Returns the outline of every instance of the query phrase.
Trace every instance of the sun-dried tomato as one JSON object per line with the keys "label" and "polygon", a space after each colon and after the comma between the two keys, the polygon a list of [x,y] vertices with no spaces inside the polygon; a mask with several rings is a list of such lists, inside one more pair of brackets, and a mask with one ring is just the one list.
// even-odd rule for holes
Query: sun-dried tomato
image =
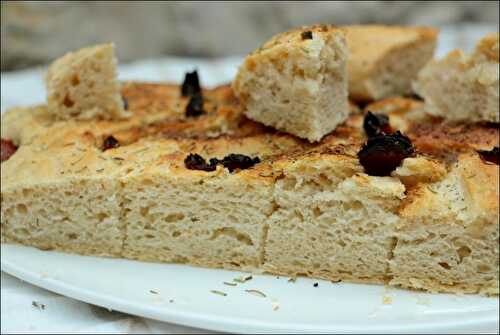
{"label": "sun-dried tomato", "polygon": [[477,151],[483,161],[485,161],[499,165],[500,155],[499,147],[495,147],[491,150],[479,150]]}
{"label": "sun-dried tomato", "polygon": [[410,139],[397,131],[396,133],[388,135],[384,134],[369,138],[367,142],[358,153],[358,158],[366,173],[370,175],[379,176],[387,176],[398,167],[405,158],[414,156],[415,152]]}
{"label": "sun-dried tomato", "polygon": [[211,158],[207,164],[206,160],[198,154],[194,154],[190,153],[184,161],[185,167],[192,170],[215,171],[217,164],[222,164],[226,168],[232,173],[234,171],[238,169],[246,169],[251,167],[256,164],[260,163],[260,159],[257,157],[252,158],[248,156],[240,154],[230,154],[226,156],[221,160],[215,158]]}
{"label": "sun-dried tomato", "polygon": [[209,161],[209,164],[214,166],[218,165],[221,161],[219,159],[215,158],[211,158]]}
{"label": "sun-dried tomato", "polygon": [[185,74],[185,78],[183,83],[181,89],[182,96],[188,97],[189,96],[197,95],[197,94],[201,95],[201,88],[200,86],[198,74],[196,70],[192,72],[188,72]]}
{"label": "sun-dried tomato", "polygon": [[363,127],[368,137],[372,137],[383,134],[388,134],[392,133],[392,129],[389,122],[389,118],[386,114],[373,113],[368,111],[364,118]]}
{"label": "sun-dried tomato", "polygon": [[203,98],[200,94],[196,94],[191,97],[189,102],[187,106],[186,107],[186,111],[185,113],[186,117],[196,117],[201,115],[205,113],[204,109],[203,108]]}
{"label": "sun-dried tomato", "polygon": [[1,138],[0,157],[0,162],[3,162],[7,160],[17,151],[18,147],[10,140]]}
{"label": "sun-dried tomato", "polygon": [[105,151],[111,149],[116,148],[120,146],[120,144],[119,142],[114,136],[110,135],[105,138],[103,142],[102,151]]}
{"label": "sun-dried tomato", "polygon": [[252,158],[248,156],[240,154],[230,154],[222,159],[220,162],[226,168],[231,172],[232,172],[237,169],[246,169],[251,167],[258,163],[260,163],[260,159],[257,157]]}
{"label": "sun-dried tomato", "polygon": [[305,31],[301,33],[301,38],[304,40],[309,39],[313,39],[313,36],[312,31]]}
{"label": "sun-dried tomato", "polygon": [[191,153],[185,158],[184,163],[186,168],[192,170],[200,170],[209,172],[211,171],[215,171],[217,163],[210,160],[210,163],[207,163],[205,159],[201,156],[198,154],[193,154]]}

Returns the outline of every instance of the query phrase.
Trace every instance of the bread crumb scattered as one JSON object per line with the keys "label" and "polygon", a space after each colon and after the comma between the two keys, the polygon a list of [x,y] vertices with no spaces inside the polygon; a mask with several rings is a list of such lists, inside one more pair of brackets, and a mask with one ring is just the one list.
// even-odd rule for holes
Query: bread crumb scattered
{"label": "bread crumb scattered", "polygon": [[383,302],[381,302],[385,305],[391,305],[393,301],[393,298],[389,296],[384,296],[383,298]]}

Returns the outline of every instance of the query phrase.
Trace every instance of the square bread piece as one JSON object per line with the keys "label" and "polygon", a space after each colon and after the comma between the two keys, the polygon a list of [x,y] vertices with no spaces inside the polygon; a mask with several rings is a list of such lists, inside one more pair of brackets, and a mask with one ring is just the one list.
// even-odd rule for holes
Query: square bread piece
{"label": "square bread piece", "polygon": [[124,118],[129,115],[124,109],[124,105],[120,93],[120,84],[117,78],[117,61],[115,57],[113,44],[104,44],[82,49],[75,52],[71,52],[53,62],[49,67],[46,78],[47,98],[49,110],[57,119],[65,120],[74,119],[84,120],[93,119],[115,119]]}
{"label": "square bread piece", "polygon": [[346,61],[347,55],[346,45],[343,31],[331,25],[315,25],[294,30],[277,35],[246,58],[233,83],[234,92],[241,100],[246,109],[245,114],[251,119],[308,140],[312,142],[317,141],[334,129],[347,118],[349,111],[347,95]]}
{"label": "square bread piece", "polygon": [[[237,269],[252,271],[259,268],[263,251],[266,218],[273,212],[272,189],[272,178],[260,178],[258,174],[246,173],[229,173],[226,169],[220,168],[213,172],[187,170],[182,162],[187,153],[179,154],[179,147],[172,143],[149,146],[159,148],[156,159],[159,163],[144,168],[122,178],[123,189],[122,193],[124,214],[123,221],[128,223],[123,248],[123,257],[137,260],[174,263],[182,263],[215,268]],[[170,153],[170,160],[162,162],[161,153],[166,152],[171,148],[178,153]],[[208,141],[204,147],[216,148]],[[202,146],[197,146],[196,151],[200,152]],[[252,141],[242,140],[247,143]]]}
{"label": "square bread piece", "polygon": [[394,241],[392,233],[398,220],[396,209],[404,196],[405,186],[398,180],[385,177],[373,177],[363,174],[357,159],[338,155],[323,155],[302,158],[294,162],[286,161],[277,166],[283,174],[282,178],[276,181],[274,194],[278,207],[270,218],[266,246],[265,262],[263,266],[269,272],[292,276],[303,275],[336,281],[341,280],[361,282],[384,283],[388,267],[387,261]]}
{"label": "square bread piece", "polygon": [[472,54],[466,55],[460,50],[451,51],[444,59],[431,61],[419,74],[414,86],[417,93],[425,99],[427,112],[432,115],[444,118],[451,121],[474,122],[499,122],[499,33],[492,33],[480,40]]}
{"label": "square bread piece", "polygon": [[437,30],[432,28],[422,27],[410,27],[365,25],[355,26],[344,26],[349,52],[348,68],[349,84],[349,97],[353,100],[359,102],[366,102],[381,99],[387,97],[407,94],[411,92],[411,83],[421,69],[432,57],[436,46]]}
{"label": "square bread piece", "polygon": [[[401,204],[399,210],[400,219],[395,232],[395,242],[390,261],[390,285],[427,290],[431,292],[445,291],[459,293],[469,293],[476,292],[486,295],[498,295],[499,289],[498,273],[499,255],[498,194],[499,176],[498,165],[484,162],[475,151],[458,155],[455,162],[448,166],[449,172],[437,181],[428,183],[419,183],[407,189],[408,200]],[[411,165],[407,164],[393,174],[401,178],[402,169]]]}

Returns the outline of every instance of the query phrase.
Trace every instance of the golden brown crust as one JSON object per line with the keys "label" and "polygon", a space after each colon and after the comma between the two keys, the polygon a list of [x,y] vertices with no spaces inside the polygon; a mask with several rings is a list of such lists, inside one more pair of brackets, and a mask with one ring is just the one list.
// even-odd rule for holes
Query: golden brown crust
{"label": "golden brown crust", "polygon": [[[173,148],[164,152],[176,152],[176,165],[182,166],[182,160],[189,152],[199,152],[209,155],[214,152],[221,156],[238,151],[253,153],[266,157],[281,157],[288,160],[319,153],[328,155],[347,154],[354,157],[366,138],[362,126],[363,114],[357,114],[355,106],[348,121],[315,145],[255,123],[245,118],[229,86],[222,86],[209,90],[204,90],[206,114],[196,118],[187,118],[183,112],[188,98],[180,97],[179,86],[168,84],[126,83],[123,88],[123,95],[127,100],[133,116],[128,120],[121,121],[55,122],[43,114],[44,107],[12,111],[3,117],[2,130],[22,145],[19,154],[14,155],[12,161],[28,161],[35,157],[41,160],[60,161],[59,156],[77,157],[83,149],[89,156],[77,166],[92,165],[99,162],[99,156],[112,156],[157,146]],[[437,119],[425,117],[416,121],[407,116],[418,111],[423,103],[414,100],[402,98],[391,98],[367,106],[365,110],[385,113],[390,116],[391,124],[395,129],[402,129],[412,140],[418,152],[431,155],[440,160],[450,154],[480,149],[487,150],[499,145],[499,130],[496,124],[472,125],[447,125]],[[20,131],[25,128],[38,129],[39,136],[23,148],[24,141],[18,139]],[[101,152],[102,141],[106,135],[114,135],[121,144],[120,148]],[[16,179],[14,170],[1,175],[14,183]],[[15,163],[8,162],[2,170],[6,170]],[[46,173],[55,178],[60,171]],[[52,154],[48,157],[44,150],[49,150]],[[130,156],[131,161],[139,156]],[[92,175],[91,170],[83,174]],[[43,173],[35,172],[41,178]],[[32,117],[24,116],[31,113]]]}
{"label": "golden brown crust", "polygon": [[[484,162],[476,152],[469,152],[462,154],[456,154],[455,162],[449,166],[449,170],[456,171],[457,187],[463,186],[464,190],[467,195],[468,209],[479,215],[493,216],[498,215],[499,205],[499,189],[498,184],[499,172],[498,165],[492,163]],[[438,182],[443,179],[446,175],[441,174],[439,177],[413,185],[407,189],[407,196],[400,206],[399,211],[402,216],[409,217],[417,217],[421,215],[423,211],[429,213],[441,210],[439,202],[435,199],[448,196],[445,194],[441,194],[429,186],[434,182]]]}
{"label": "golden brown crust", "polygon": [[436,119],[427,123],[414,124],[408,129],[407,133],[414,143],[417,148],[423,153],[432,154],[439,157],[443,157],[448,153],[478,150],[490,150],[499,145],[499,131],[498,124],[456,124],[454,125],[446,124]]}

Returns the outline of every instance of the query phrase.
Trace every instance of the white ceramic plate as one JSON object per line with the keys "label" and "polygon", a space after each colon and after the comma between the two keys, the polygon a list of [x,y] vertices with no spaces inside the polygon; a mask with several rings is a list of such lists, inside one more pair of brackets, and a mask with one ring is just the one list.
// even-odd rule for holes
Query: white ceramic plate
{"label": "white ceramic plate", "polygon": [[[244,274],[231,271],[203,269],[188,266],[147,263],[116,259],[85,257],[54,252],[41,251],[33,248],[13,245],[1,245],[1,270],[28,282],[63,295],[107,308],[158,320],[207,329],[232,332],[293,332],[298,333],[356,332],[402,333],[469,332],[473,331],[499,332],[499,299],[474,296],[434,295],[387,288],[382,286],[338,283],[301,278],[289,283],[288,278],[255,274],[251,280],[233,287],[222,284]],[[245,291],[254,289],[261,291],[266,297],[255,295]],[[227,296],[216,295],[211,290],[223,291]]]}

